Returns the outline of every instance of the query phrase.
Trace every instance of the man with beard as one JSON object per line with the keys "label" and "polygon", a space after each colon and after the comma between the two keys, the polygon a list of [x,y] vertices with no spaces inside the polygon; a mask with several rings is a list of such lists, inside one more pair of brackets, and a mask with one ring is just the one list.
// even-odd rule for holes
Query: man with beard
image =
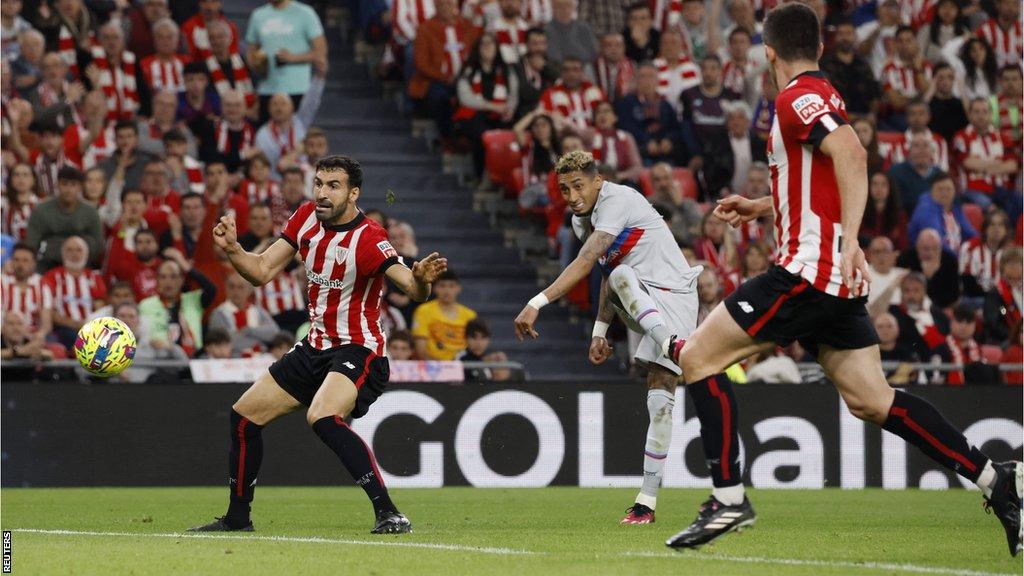
{"label": "man with beard", "polygon": [[156,235],[150,229],[141,229],[134,233],[134,252],[126,252],[123,257],[109,260],[105,277],[108,284],[118,281],[126,281],[131,283],[136,300],[142,300],[156,293],[157,281],[157,269],[163,259],[158,256],[158,243]]}

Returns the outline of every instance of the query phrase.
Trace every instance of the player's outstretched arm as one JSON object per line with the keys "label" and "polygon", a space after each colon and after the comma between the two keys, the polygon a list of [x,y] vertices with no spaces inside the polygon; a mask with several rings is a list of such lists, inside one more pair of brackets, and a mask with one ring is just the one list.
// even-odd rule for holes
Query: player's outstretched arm
{"label": "player's outstretched arm", "polygon": [[563,271],[549,287],[530,300],[515,320],[516,337],[521,341],[527,336],[535,339],[539,335],[533,327],[541,307],[552,301],[556,300],[570,291],[578,282],[586,277],[600,257],[604,255],[616,238],[612,235],[599,230],[592,233],[581,249],[579,255]]}
{"label": "player's outstretched arm", "polygon": [[774,209],[770,196],[757,199],[751,199],[734,194],[718,201],[713,213],[715,217],[727,223],[734,228],[759,217],[772,214]]}
{"label": "player's outstretched arm", "polygon": [[440,256],[437,252],[433,252],[425,258],[414,263],[411,269],[401,264],[395,264],[388,267],[385,274],[390,280],[414,301],[423,302],[430,296],[432,283],[436,281],[441,274],[447,270],[447,259]]}
{"label": "player's outstretched arm", "polygon": [[262,252],[257,254],[245,251],[238,242],[236,225],[233,215],[222,216],[213,233],[215,244],[225,252],[232,265],[240,275],[253,285],[258,286],[265,284],[282,272],[285,267],[294,256],[296,251],[294,246],[284,239],[279,239]]}
{"label": "player's outstretched arm", "polygon": [[606,337],[607,330],[614,317],[615,313],[608,295],[609,285],[606,278],[602,278],[601,286],[599,294],[599,305],[589,352],[589,360],[596,365],[603,364],[613,353]]}
{"label": "player's outstretched arm", "polygon": [[831,132],[821,141],[820,150],[832,159],[840,197],[842,230],[840,270],[846,287],[854,292],[862,277],[866,282],[870,280],[865,257],[858,243],[859,230],[868,196],[867,154],[853,129],[848,125],[842,125]]}

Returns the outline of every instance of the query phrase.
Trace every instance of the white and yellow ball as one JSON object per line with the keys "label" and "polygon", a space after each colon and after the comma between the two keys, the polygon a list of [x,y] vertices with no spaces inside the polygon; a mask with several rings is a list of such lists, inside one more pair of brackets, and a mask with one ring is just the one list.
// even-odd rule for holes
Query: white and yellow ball
{"label": "white and yellow ball", "polygon": [[91,374],[102,377],[110,377],[121,373],[133,363],[137,343],[136,337],[125,323],[113,317],[101,317],[88,322],[79,331],[74,348],[76,357],[83,368]]}

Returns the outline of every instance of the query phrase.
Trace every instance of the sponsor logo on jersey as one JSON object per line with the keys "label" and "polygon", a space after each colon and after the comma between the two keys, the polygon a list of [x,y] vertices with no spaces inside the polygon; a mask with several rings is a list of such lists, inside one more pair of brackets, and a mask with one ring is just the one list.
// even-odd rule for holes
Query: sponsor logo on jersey
{"label": "sponsor logo on jersey", "polygon": [[390,242],[385,240],[377,243],[377,248],[387,257],[399,257],[397,252],[390,243]]}
{"label": "sponsor logo on jersey", "polygon": [[792,107],[803,123],[809,124],[819,115],[827,111],[827,108],[824,99],[818,94],[805,94],[792,102]]}
{"label": "sponsor logo on jersey", "polygon": [[316,284],[330,288],[337,289],[342,289],[344,284],[342,280],[333,280],[327,277],[309,270],[307,270],[307,276],[308,280]]}
{"label": "sponsor logo on jersey", "polygon": [[738,304],[742,311],[743,310],[747,314],[751,313],[755,310],[754,309],[748,302],[744,301],[740,301]]}

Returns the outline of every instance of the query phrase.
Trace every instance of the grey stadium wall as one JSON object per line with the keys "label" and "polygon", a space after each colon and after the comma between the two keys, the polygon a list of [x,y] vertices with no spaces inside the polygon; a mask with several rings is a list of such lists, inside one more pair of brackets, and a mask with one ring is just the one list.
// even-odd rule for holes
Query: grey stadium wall
{"label": "grey stadium wall", "polygon": [[[386,480],[394,487],[469,485],[488,487],[564,485],[638,487],[648,415],[643,385],[530,381],[516,384],[395,384],[354,427],[373,445]],[[75,382],[39,384],[5,382],[2,388],[3,486],[161,486],[216,485],[225,483],[229,406],[246,386],[242,384],[121,385],[85,385]],[[942,488],[963,486],[955,475],[942,469],[898,438],[850,417],[832,387],[813,385],[737,385],[746,484],[757,487],[800,488],[885,486]],[[1022,458],[1022,389],[979,385],[965,388],[919,387],[911,389],[936,405],[977,444],[996,459]],[[259,485],[351,485],[344,469],[308,428],[301,414],[292,414],[265,429],[265,457]],[[677,397],[673,443],[664,480],[667,487],[710,487],[700,443],[698,423],[682,389]]]}

